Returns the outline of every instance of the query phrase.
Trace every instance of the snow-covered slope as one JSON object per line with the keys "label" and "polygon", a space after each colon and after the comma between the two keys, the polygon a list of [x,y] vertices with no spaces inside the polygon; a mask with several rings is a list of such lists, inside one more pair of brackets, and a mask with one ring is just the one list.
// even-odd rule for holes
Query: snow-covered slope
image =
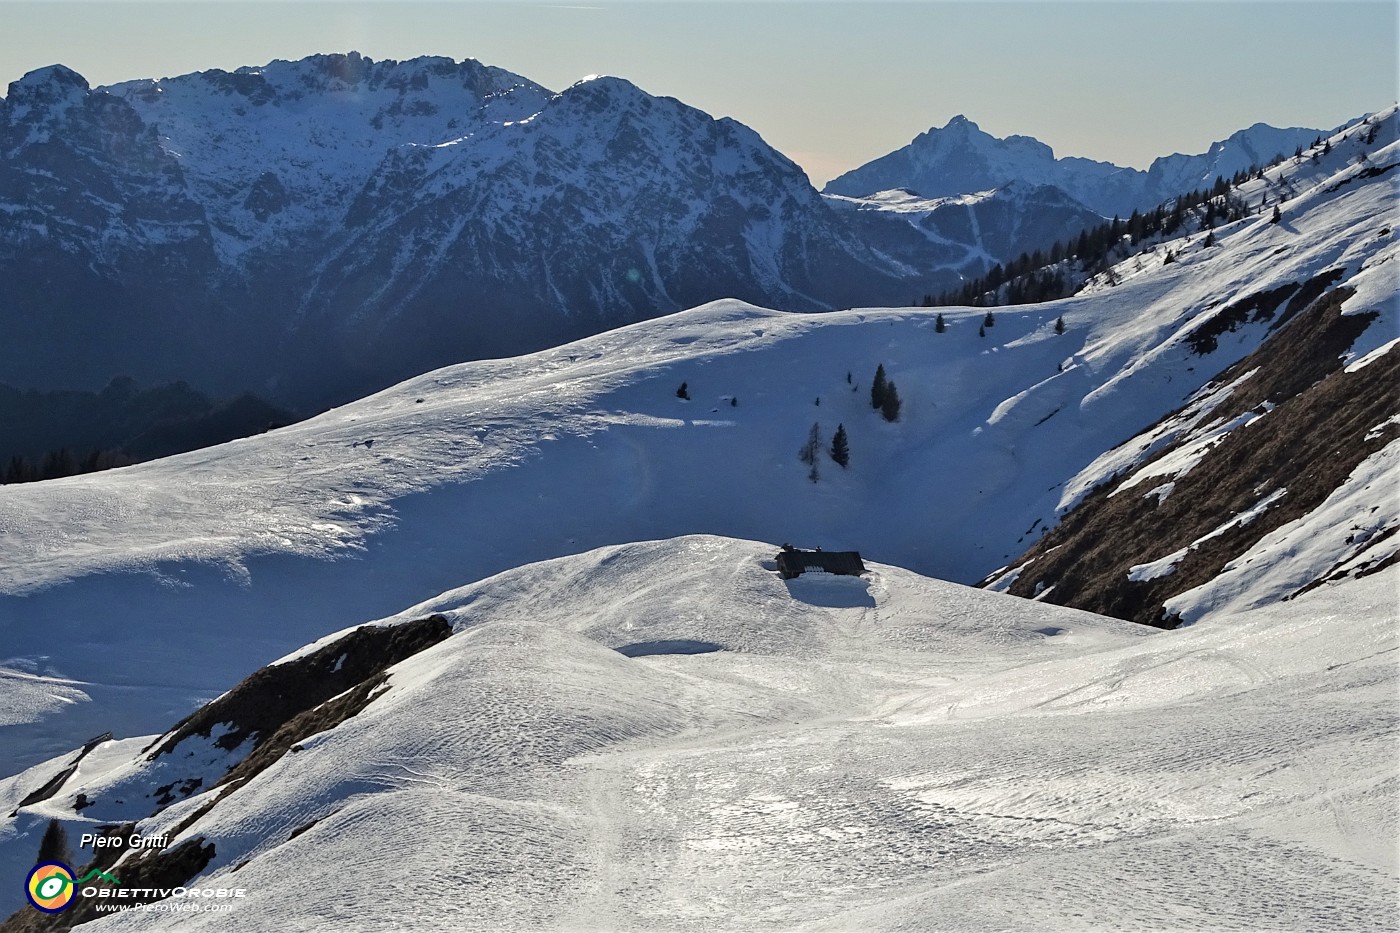
{"label": "snow-covered slope", "polygon": [[[302,721],[276,755],[208,752],[240,722],[207,720],[208,734],[173,732],[142,753],[133,742],[94,745],[77,774],[52,780],[72,754],[0,784],[0,798],[13,800],[47,780],[49,794],[4,820],[0,859],[22,865],[52,817],[77,834],[120,819],[145,836],[169,834],[168,855],[131,852],[99,863],[125,887],[161,884],[244,891],[229,913],[133,912],[101,920],[91,929],[402,929],[408,917],[415,929],[778,929],[1389,928],[1396,915],[1394,573],[1313,593],[1294,603],[1167,633],[920,577],[878,564],[863,578],[777,578],[772,546],[703,536],[614,547],[514,570],[421,603],[383,623],[404,630],[435,614],[456,632],[394,664],[349,711],[339,696]],[[354,663],[355,632],[326,638],[278,663],[308,683]],[[68,918],[98,917],[81,905]]]}
{"label": "snow-covered slope", "polygon": [[[268,435],[118,471],[0,489],[0,531],[8,559],[0,562],[0,619],[14,684],[55,684],[103,703],[139,687],[143,703],[117,707],[116,732],[151,731],[167,721],[145,702],[156,696],[174,712],[235,682],[248,670],[332,628],[384,615],[435,592],[533,561],[626,541],[700,533],[858,549],[873,559],[969,583],[1010,562],[1056,520],[1075,481],[1098,458],[1186,402],[1210,379],[1268,338],[1266,325],[1239,326],[1202,357],[1190,338],[1223,308],[1255,294],[1341,269],[1332,285],[1357,288],[1355,311],[1381,310],[1352,349],[1369,352],[1395,339],[1394,143],[1321,177],[1283,207],[1283,223],[1269,224],[1267,212],[1217,231],[1217,247],[1175,245],[1180,261],[1124,263],[1122,284],[1051,304],[1001,309],[979,338],[985,309],[941,309],[947,331],[937,332],[935,311],[899,309],[800,315],[723,301],[525,357],[453,366]],[[32,763],[97,733],[90,703],[55,703],[51,713],[32,703],[28,722],[4,727],[10,762]],[[822,458],[816,484],[797,455],[815,422],[826,440],[843,424],[851,441],[849,469]],[[870,376],[881,363],[905,400],[899,422],[887,423],[868,406]],[[1393,513],[1395,498],[1374,503]]]}
{"label": "snow-covered slope", "polygon": [[[1400,448],[1400,364],[1395,247],[1387,244],[1355,267],[1345,252],[1311,278],[1259,277],[1259,286],[1211,308],[1181,330],[1176,348],[1210,360],[1223,344],[1254,344],[1259,334],[1277,335],[1214,378],[1174,413],[1101,455],[1065,486],[1054,529],[987,581],[998,589],[1153,624],[1191,623],[1213,611],[1246,609],[1293,597],[1326,580],[1371,573],[1396,561],[1400,548],[1400,476],[1395,467]],[[1394,108],[1328,138],[1240,189],[1242,197],[1261,206],[1282,201],[1275,230],[1282,239],[1310,236],[1293,222],[1317,202],[1365,180],[1386,178],[1393,224],[1396,112]],[[1214,249],[1199,236],[1156,246],[1102,274],[1092,287],[1138,274],[1170,250],[1190,264]],[[1373,232],[1377,246],[1394,240],[1390,223]]]}
{"label": "snow-covered slope", "polygon": [[[898,255],[914,267],[949,266],[965,277],[976,277],[997,264],[1006,264],[1021,254],[1047,248],[1059,241],[1067,241],[1084,229],[1099,225],[1104,218],[1055,187],[1014,181],[993,190],[938,198],[925,198],[903,189],[883,191],[861,198],[830,194],[823,196],[832,207],[851,213],[864,241]],[[893,236],[892,227],[912,226],[926,238],[917,251],[909,252],[904,238]],[[888,245],[882,241],[882,234],[890,234]]]}
{"label": "snow-covered slope", "polygon": [[923,132],[908,145],[833,179],[824,189],[825,193],[858,197],[893,188],[907,188],[929,198],[975,193],[1017,181],[1034,186],[1053,185],[1104,216],[1127,216],[1133,209],[1146,209],[1191,190],[1209,188],[1217,176],[1230,177],[1238,170],[1264,164],[1309,144],[1322,131],[1302,128],[1279,129],[1260,123],[1231,135],[1198,155],[1173,154],[1156,159],[1146,171],[1076,157],[1056,158],[1050,147],[1028,136],[994,137],[960,114],[943,127]]}
{"label": "snow-covered slope", "polygon": [[1210,145],[1207,152],[1193,155],[1177,153],[1156,158],[1151,164],[1143,181],[1145,203],[1134,205],[1141,208],[1164,201],[1178,194],[1195,190],[1208,190],[1218,176],[1229,179],[1239,172],[1257,166],[1266,166],[1280,157],[1293,155],[1298,148],[1309,148],[1315,139],[1332,135],[1328,132],[1303,128],[1276,128],[1263,123],[1257,123]]}

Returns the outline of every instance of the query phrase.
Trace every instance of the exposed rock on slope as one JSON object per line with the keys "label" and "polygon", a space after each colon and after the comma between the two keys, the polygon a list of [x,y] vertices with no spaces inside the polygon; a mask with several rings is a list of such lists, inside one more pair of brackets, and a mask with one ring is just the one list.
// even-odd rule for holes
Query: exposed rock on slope
{"label": "exposed rock on slope", "polygon": [[[1343,356],[1380,313],[1374,309],[1343,315],[1340,310],[1353,291],[1344,287],[1321,296],[1259,349],[1225,371],[1187,406],[1123,447],[1155,451],[1136,462],[1129,476],[1111,475],[1012,565],[1018,568],[1008,592],[1167,628],[1200,617],[1202,590],[1219,589],[1229,570],[1264,573],[1279,560],[1305,561],[1259,547],[1273,532],[1303,522],[1311,536],[1344,537],[1328,565],[1292,567],[1293,590],[1272,594],[1286,600],[1328,579],[1371,573],[1396,561],[1399,525],[1393,506],[1400,405],[1400,351],[1393,343],[1358,367],[1345,367]],[[1324,508],[1339,497],[1348,500],[1344,511]],[[1257,309],[1254,321],[1273,316]]]}

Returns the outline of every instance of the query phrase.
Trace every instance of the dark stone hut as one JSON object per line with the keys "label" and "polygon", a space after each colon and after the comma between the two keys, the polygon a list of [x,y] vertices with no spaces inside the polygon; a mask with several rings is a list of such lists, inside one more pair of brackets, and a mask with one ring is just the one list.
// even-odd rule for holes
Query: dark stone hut
{"label": "dark stone hut", "polygon": [[858,576],[867,571],[858,552],[826,552],[819,549],[812,551],[806,551],[794,548],[790,545],[784,544],[776,559],[777,569],[783,579],[792,579],[804,573],[826,573],[830,574]]}

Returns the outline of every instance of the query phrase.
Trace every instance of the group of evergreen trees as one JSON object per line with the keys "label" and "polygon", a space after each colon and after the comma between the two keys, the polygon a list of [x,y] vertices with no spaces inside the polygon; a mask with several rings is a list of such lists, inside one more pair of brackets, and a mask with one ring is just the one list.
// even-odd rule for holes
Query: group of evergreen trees
{"label": "group of evergreen trees", "polygon": [[128,377],[117,377],[99,392],[63,390],[43,392],[0,385],[0,484],[31,482],[97,471],[201,448],[248,436],[294,421],[293,415],[248,393],[226,402],[215,402],[181,381],[144,390]]}
{"label": "group of evergreen trees", "polygon": [[[986,274],[939,295],[924,295],[921,304],[926,307],[958,305],[997,306],[1040,302],[1065,297],[1075,292],[1086,277],[1104,271],[1144,241],[1169,237],[1185,231],[1212,231],[1217,223],[1231,223],[1249,215],[1250,208],[1236,190],[1247,180],[1263,177],[1266,167],[1254,166],[1236,173],[1229,180],[1219,176],[1211,188],[1193,191],[1145,212],[1136,210],[1125,220],[1118,217],[1080,233],[1077,238],[1057,242],[1047,251],[1036,249],[1005,264],[994,265]],[[1208,232],[1206,247],[1214,245],[1214,234]]]}
{"label": "group of evergreen trees", "polygon": [[[799,459],[809,467],[808,478],[813,484],[820,479],[819,461],[824,445],[820,424],[814,421],[809,432],[807,440],[799,451]],[[837,429],[826,452],[834,462],[843,468],[847,468],[849,464],[849,440],[843,424],[839,424]]]}
{"label": "group of evergreen trees", "polygon": [[887,378],[883,365],[882,363],[877,368],[871,387],[871,404],[873,408],[881,412],[886,421],[893,422],[898,421],[902,405],[895,383]]}
{"label": "group of evergreen trees", "polygon": [[40,481],[93,472],[129,465],[136,462],[121,449],[95,450],[78,457],[65,447],[47,453],[36,461],[24,455],[13,455],[0,473],[0,484],[8,484]]}
{"label": "group of evergreen trees", "polygon": [[[815,483],[820,479],[820,456],[824,449],[830,459],[843,468],[848,468],[850,460],[849,438],[843,423],[839,424],[829,446],[825,445],[820,423],[815,421],[809,430],[807,439],[798,452],[799,460],[808,466],[808,479]],[[889,423],[899,420],[902,403],[895,383],[887,377],[883,364],[878,364],[871,386],[871,404]],[[847,382],[856,388],[852,374],[847,372]],[[815,404],[820,406],[820,397]]]}

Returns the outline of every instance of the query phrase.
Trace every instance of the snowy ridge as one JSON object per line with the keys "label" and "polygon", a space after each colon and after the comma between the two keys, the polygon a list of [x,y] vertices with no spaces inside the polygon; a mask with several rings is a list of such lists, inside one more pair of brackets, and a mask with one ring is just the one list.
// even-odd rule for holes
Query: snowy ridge
{"label": "snowy ridge", "polygon": [[324,236],[343,216],[345,203],[362,188],[389,150],[405,141],[433,144],[467,135],[485,125],[523,119],[539,110],[551,92],[520,76],[468,59],[459,63],[443,57],[373,61],[353,52],[346,55],[318,55],[298,62],[275,61],[261,67],[243,67],[232,73],[215,70],[159,80],[133,81],[97,89],[128,102],[146,123],[159,127],[162,146],[179,160],[191,183],[192,193],[206,208],[225,260],[236,261],[247,248],[276,249],[308,236]]}
{"label": "snowy ridge", "polygon": [[[1297,597],[1327,583],[1368,575],[1394,563],[1400,550],[1394,459],[1397,355],[1397,245],[1388,215],[1352,216],[1342,223],[1361,222],[1346,247],[1299,221],[1365,179],[1379,179],[1377,191],[1394,202],[1392,171],[1400,156],[1394,107],[1338,133],[1244,187],[1246,199],[1282,198],[1276,223],[1266,213],[1218,231],[1254,230],[1312,253],[1320,275],[1295,278],[1288,267],[1260,265],[1252,283],[1210,303],[1144,359],[1174,355],[1215,358],[1229,344],[1259,347],[1204,386],[1177,411],[1098,457],[1065,485],[1057,510],[1060,525],[985,581],[991,587],[1158,625],[1192,624],[1221,611],[1241,611]],[[1163,245],[1188,266],[1210,261],[1198,235]],[[1142,263],[1140,257],[1119,264],[1122,283],[1163,274],[1172,265]],[[1117,380],[1135,375],[1131,367],[1096,392],[1111,393]],[[1117,291],[1104,280],[1087,291],[1099,295]]]}

